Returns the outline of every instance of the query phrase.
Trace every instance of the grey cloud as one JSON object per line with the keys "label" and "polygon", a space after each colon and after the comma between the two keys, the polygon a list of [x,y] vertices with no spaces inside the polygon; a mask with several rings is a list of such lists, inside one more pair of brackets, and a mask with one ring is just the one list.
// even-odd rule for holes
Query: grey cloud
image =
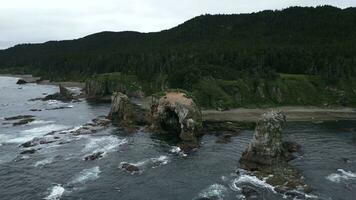
{"label": "grey cloud", "polygon": [[116,31],[131,30],[145,32],[157,31],[170,28],[179,24],[195,16],[208,13],[212,14],[225,13],[246,13],[258,11],[266,9],[280,9],[294,5],[307,6],[312,6],[329,4],[341,7],[348,7],[356,4],[353,0],[323,0],[254,0],[181,0],[177,1],[167,0],[50,0],[14,0],[10,1],[0,0],[0,48],[6,48],[19,43],[26,43],[41,42],[52,40],[73,39],[97,32],[104,31]]}

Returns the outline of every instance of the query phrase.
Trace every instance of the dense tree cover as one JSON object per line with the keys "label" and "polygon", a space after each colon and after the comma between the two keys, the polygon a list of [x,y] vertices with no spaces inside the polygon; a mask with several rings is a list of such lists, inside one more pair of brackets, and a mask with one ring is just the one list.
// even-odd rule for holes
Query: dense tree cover
{"label": "dense tree cover", "polygon": [[199,85],[203,87],[201,81],[214,79],[219,80],[232,81],[248,77],[249,80],[272,79],[276,78],[279,73],[296,74],[318,75],[331,84],[337,84],[338,80],[351,78],[356,76],[356,8],[341,9],[329,6],[314,7],[293,7],[276,11],[269,10],[250,14],[224,15],[205,15],[194,18],[172,29],[153,33],[123,32],[104,32],[91,35],[77,40],[59,41],[52,41],[41,44],[24,44],[0,51],[0,68],[4,71],[29,72],[55,80],[84,79],[91,75],[112,72],[121,72],[127,74],[136,75],[147,92],[154,92],[165,87],[178,88],[192,90]]}

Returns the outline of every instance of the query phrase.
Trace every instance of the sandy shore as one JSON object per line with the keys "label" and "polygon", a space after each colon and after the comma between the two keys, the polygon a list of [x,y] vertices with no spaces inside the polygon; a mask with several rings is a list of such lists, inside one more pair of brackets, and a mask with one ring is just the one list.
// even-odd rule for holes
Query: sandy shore
{"label": "sandy shore", "polygon": [[316,122],[323,121],[346,120],[356,120],[356,109],[352,108],[343,107],[331,108],[323,108],[308,106],[287,106],[283,107],[269,108],[264,109],[260,108],[252,109],[239,108],[226,111],[206,110],[202,111],[204,121],[220,122],[220,121],[243,122],[253,122],[257,121],[262,114],[270,110],[279,110],[285,112],[287,117],[287,121],[311,121]]}

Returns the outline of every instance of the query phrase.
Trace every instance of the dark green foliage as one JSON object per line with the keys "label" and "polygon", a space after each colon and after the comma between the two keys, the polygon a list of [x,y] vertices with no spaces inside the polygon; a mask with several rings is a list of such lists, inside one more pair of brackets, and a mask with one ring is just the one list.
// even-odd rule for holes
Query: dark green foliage
{"label": "dark green foliage", "polygon": [[[333,94],[334,89],[345,90],[345,94],[351,94],[352,91],[347,83],[356,76],[356,8],[341,9],[329,6],[315,7],[293,7],[279,11],[266,11],[250,14],[228,15],[205,15],[194,18],[172,29],[154,33],[122,32],[104,32],[91,35],[77,40],[53,41],[41,44],[24,44],[0,51],[0,72],[21,73],[30,73],[54,80],[83,80],[96,74],[119,72],[137,77],[137,82],[148,95],[170,88],[180,88],[193,92],[205,107],[225,107],[270,105],[281,104],[320,104],[328,101],[333,102],[344,94]],[[280,76],[281,73],[307,75],[299,77]],[[345,98],[339,102],[353,102],[352,98]],[[306,90],[304,94],[292,92]],[[327,87],[331,92],[323,91]],[[308,95],[314,93],[318,91],[318,95]]]}

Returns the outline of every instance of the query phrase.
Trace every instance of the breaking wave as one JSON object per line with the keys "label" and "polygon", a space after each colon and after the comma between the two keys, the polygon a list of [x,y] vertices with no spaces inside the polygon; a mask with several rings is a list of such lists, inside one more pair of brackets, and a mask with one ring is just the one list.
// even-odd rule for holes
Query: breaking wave
{"label": "breaking wave", "polygon": [[64,194],[65,190],[61,185],[57,185],[53,187],[52,188],[50,194],[46,197],[43,199],[48,200],[59,200],[62,196]]}

